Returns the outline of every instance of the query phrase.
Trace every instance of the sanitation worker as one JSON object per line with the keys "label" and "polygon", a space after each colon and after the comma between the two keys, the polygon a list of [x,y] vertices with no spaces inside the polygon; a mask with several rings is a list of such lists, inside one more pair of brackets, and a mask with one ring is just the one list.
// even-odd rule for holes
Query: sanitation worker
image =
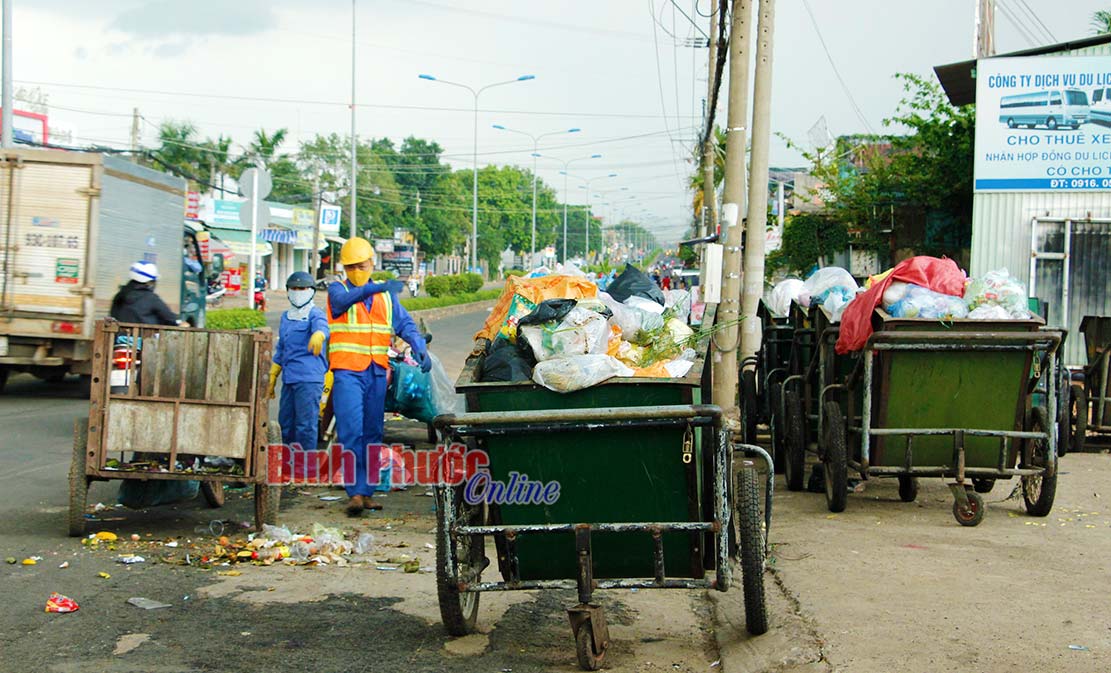
{"label": "sanitation worker", "polygon": [[300,451],[294,450],[293,476],[297,479],[316,478],[317,460],[308,460],[313,454],[301,454],[317,451],[319,405],[329,368],[325,345],[329,335],[328,321],[324,311],[313,304],[315,290],[313,278],[304,271],[296,271],[286,281],[287,297],[291,307],[282,314],[269,377],[268,395],[274,399],[277,378],[281,376],[283,384],[279,409],[279,418],[283,444],[289,447],[299,446]]}
{"label": "sanitation worker", "polygon": [[424,339],[408,313],[400,304],[398,296],[405,286],[399,279],[376,284],[369,279],[375,262],[373,246],[366,240],[355,236],[344,243],[340,251],[340,261],[347,279],[334,282],[329,286],[327,302],[331,335],[328,352],[334,378],[332,395],[338,442],[355,454],[354,483],[345,485],[349,500],[346,506],[347,515],[359,517],[364,509],[382,509],[372,499],[379,472],[379,454],[383,439],[384,411],[391,338],[394,332],[410,345],[413,356],[426,373],[432,368]]}

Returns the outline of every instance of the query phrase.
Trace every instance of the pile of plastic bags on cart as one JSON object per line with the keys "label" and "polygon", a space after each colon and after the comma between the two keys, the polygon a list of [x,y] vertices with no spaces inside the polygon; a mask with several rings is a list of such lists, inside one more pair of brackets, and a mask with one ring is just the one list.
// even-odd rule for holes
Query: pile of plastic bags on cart
{"label": "pile of plastic bags on cart", "polygon": [[530,278],[512,277],[507,280],[506,289],[476,339],[485,339],[489,343],[479,379],[485,381],[515,382],[529,380],[558,392],[569,392],[596,385],[613,377],[681,378],[689,372],[697,357],[694,347],[698,336],[687,324],[691,310],[691,294],[685,290],[663,291],[641,270],[630,265],[606,284],[610,292],[600,292],[596,283],[585,276],[574,274],[551,274]]}
{"label": "pile of plastic bags on cart", "polygon": [[818,269],[804,281],[792,278],[780,281],[765,296],[765,305],[776,315],[785,316],[789,313],[791,302],[797,302],[801,307],[821,306],[826,310],[833,322],[838,322],[845,308],[860,291],[858,283],[848,271],[839,267],[830,266]]}

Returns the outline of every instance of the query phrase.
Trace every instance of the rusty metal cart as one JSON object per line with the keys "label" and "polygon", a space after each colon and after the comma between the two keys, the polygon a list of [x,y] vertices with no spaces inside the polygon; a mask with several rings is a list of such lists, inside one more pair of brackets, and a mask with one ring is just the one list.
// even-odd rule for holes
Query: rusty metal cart
{"label": "rusty metal cart", "polygon": [[875,322],[879,327],[867,342],[858,365],[845,377],[822,387],[818,400],[822,414],[819,453],[825,472],[828,510],[838,512],[846,508],[848,472],[858,472],[862,478],[899,477],[901,499],[908,502],[916,499],[918,477],[952,478],[953,513],[960,525],[976,526],[984,517],[984,501],[977,491],[987,490],[995,480],[1020,477],[1026,509],[1032,516],[1046,516],[1053,506],[1057,471],[1057,440],[1056,385],[1049,381],[1040,405],[1035,405],[1033,393],[1041,380],[1054,377],[1061,332],[1043,329],[1041,319],[993,321],[963,319],[946,322],[924,319],[896,319],[877,308]]}
{"label": "rusty metal cart", "polygon": [[[531,383],[481,383],[482,354],[468,360],[456,388],[467,396],[467,414],[439,416],[434,422],[445,439],[463,440],[489,457],[489,478],[505,483],[516,477],[559,483],[558,500],[551,504],[473,503],[465,497],[466,484],[437,487],[437,588],[442,620],[451,635],[473,632],[481,592],[538,589],[577,589],[578,604],[568,610],[580,667],[593,671],[602,663],[610,639],[602,607],[593,600],[598,589],[711,588],[725,592],[731,585],[730,549],[739,548],[748,631],[757,635],[767,630],[763,580],[767,525],[770,521],[771,458],[759,447],[739,446],[740,467],[734,484],[730,436],[722,427],[720,407],[702,404],[703,360],[699,359],[687,376],[681,379],[620,378],[563,395]],[[483,580],[489,537],[496,552],[500,581]],[[757,459],[768,463],[764,519],[761,515]]]}
{"label": "rusty metal cart", "polygon": [[[254,485],[256,526],[275,522],[281,487],[267,485],[267,448],[282,443],[279,424],[268,420],[267,379],[271,356],[270,331],[225,331],[120,323],[106,319],[96,323],[89,416],[75,421],[74,449],[70,472],[69,534],[80,535],[84,533],[87,490],[93,480],[200,480],[210,506],[222,505],[224,484],[245,481]],[[222,469],[205,467],[204,457],[228,458],[236,468]]]}
{"label": "rusty metal cart", "polygon": [[1083,369],[1083,383],[1072,383],[1070,388],[1069,419],[1071,430],[1071,450],[1082,451],[1089,443],[1088,433],[1111,436],[1111,316],[1090,316],[1083,317],[1080,328],[1085,340],[1087,364]]}
{"label": "rusty metal cart", "polygon": [[757,424],[766,424],[769,429],[777,473],[785,468],[781,449],[783,430],[781,394],[781,382],[788,375],[794,326],[790,316],[776,314],[762,298],[756,312],[761,324],[762,335],[760,349],[756,355],[741,360],[739,377],[743,419],[742,426],[744,433],[742,441],[749,444],[756,443]]}

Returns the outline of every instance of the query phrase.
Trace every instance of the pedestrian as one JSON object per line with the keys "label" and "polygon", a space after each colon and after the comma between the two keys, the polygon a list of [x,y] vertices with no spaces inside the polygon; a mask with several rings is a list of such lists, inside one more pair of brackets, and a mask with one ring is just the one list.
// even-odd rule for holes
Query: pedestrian
{"label": "pedestrian", "polygon": [[355,454],[354,483],[345,484],[349,500],[345,508],[349,516],[359,516],[364,509],[382,509],[372,498],[378,478],[380,453],[383,438],[384,408],[389,366],[388,356],[392,334],[396,334],[409,344],[414,358],[426,374],[432,367],[424,339],[407,311],[401,306],[398,295],[406,287],[400,280],[391,280],[381,283],[369,282],[375,259],[373,247],[366,239],[355,237],[344,243],[340,251],[340,262],[344,267],[346,280],[333,282],[329,287],[327,302],[330,331],[329,358],[334,377],[333,396],[337,436],[344,449]]}
{"label": "pedestrian", "polygon": [[671,279],[669,275],[665,274],[660,280],[660,285],[662,290],[667,291],[671,290]]}
{"label": "pedestrian", "polygon": [[408,289],[412,297],[416,297],[418,293],[419,285],[419,281],[415,275],[411,275],[408,280]]}
{"label": "pedestrian", "polygon": [[155,288],[159,273],[156,265],[152,262],[136,261],[129,267],[129,282],[121,287],[112,300],[109,316],[120,322],[159,325],[179,325],[178,317],[155,292]]}
{"label": "pedestrian", "polygon": [[[319,407],[326,381],[330,376],[325,345],[329,335],[328,321],[324,311],[312,303],[315,293],[313,278],[307,272],[299,271],[290,275],[286,282],[287,297],[291,307],[282,314],[269,377],[268,396],[273,400],[278,376],[282,377],[282,388],[278,419],[280,424],[283,444],[297,452],[316,452],[319,423]],[[317,461],[306,456],[304,461],[295,459],[294,478],[316,480]]]}

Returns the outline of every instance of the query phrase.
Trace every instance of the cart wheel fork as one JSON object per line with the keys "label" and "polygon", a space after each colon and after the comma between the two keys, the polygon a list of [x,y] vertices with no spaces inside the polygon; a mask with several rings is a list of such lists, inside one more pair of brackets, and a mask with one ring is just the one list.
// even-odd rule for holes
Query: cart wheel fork
{"label": "cart wheel fork", "polygon": [[609,644],[609,634],[602,606],[590,603],[583,603],[567,610],[569,619],[576,645],[576,653],[580,667],[585,670],[598,670],[602,663]]}

